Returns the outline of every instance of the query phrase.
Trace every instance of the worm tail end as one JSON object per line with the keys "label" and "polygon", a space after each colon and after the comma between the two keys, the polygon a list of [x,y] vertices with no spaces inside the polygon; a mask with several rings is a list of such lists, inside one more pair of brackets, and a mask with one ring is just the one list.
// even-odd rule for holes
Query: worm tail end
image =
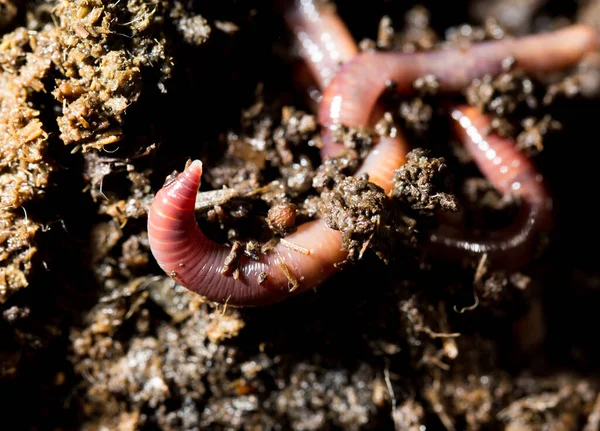
{"label": "worm tail end", "polygon": [[174,274],[178,268],[182,258],[181,253],[193,243],[198,229],[194,214],[195,201],[202,174],[202,164],[199,160],[195,160],[171,182],[164,186],[156,195],[148,213],[148,230],[150,247],[153,254],[162,269],[169,274]]}

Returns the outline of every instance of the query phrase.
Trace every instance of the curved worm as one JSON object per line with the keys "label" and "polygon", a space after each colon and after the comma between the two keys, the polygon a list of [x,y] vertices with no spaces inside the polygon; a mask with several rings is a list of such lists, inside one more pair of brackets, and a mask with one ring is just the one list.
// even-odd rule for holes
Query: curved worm
{"label": "curved worm", "polygon": [[[316,83],[321,90],[326,88],[339,70],[344,64],[356,57],[358,50],[357,46],[351,34],[331,4],[319,5],[315,4],[314,0],[294,0],[294,6],[284,14],[286,22],[295,37],[303,63],[310,72],[312,81]],[[396,136],[386,136],[380,137],[378,143],[372,151],[385,154],[389,154],[389,158],[381,157],[383,163],[376,169],[366,169],[366,163],[357,175],[368,172],[371,181],[377,184],[387,192],[393,188],[392,180],[395,171],[406,162],[406,155],[411,148],[398,130]],[[312,100],[321,102],[322,94],[318,89],[309,89],[309,94]],[[380,106],[376,106],[374,111],[368,113],[377,120],[384,113]],[[320,150],[323,160],[331,155],[330,146],[326,146]],[[307,77],[301,77],[303,83],[310,88]],[[326,136],[328,131],[324,129],[324,142],[328,141]]]}
{"label": "curved worm", "polygon": [[[202,173],[201,161],[194,161],[173,181],[158,192],[150,209],[148,219],[149,241],[153,255],[162,269],[176,279],[180,284],[212,301],[238,306],[256,306],[277,302],[297,293],[316,287],[337,271],[336,264],[346,260],[347,252],[342,249],[341,232],[330,229],[322,219],[302,224],[294,234],[286,237],[287,241],[307,250],[309,254],[300,253],[280,244],[258,261],[240,255],[237,267],[239,271],[238,279],[220,273],[231,249],[208,239],[199,228],[194,215],[194,204]],[[356,48],[346,28],[331,9],[318,12],[312,0],[302,0],[286,17],[299,43],[304,47],[302,51],[317,83],[324,86],[339,63],[351,59],[356,53]],[[396,139],[382,139],[369,154],[356,175],[369,174],[370,180],[384,189],[386,193],[391,191],[393,172],[405,162],[406,146],[400,145]]]}
{"label": "curved worm", "polygon": [[536,232],[549,224],[552,201],[544,185],[542,176],[527,156],[517,149],[513,140],[501,137],[496,134],[486,134],[490,127],[490,119],[476,108],[467,106],[458,106],[451,111],[455,132],[482,173],[500,193],[507,195],[511,194],[519,196],[522,201],[518,216],[508,228],[494,231],[488,240],[460,238],[448,231],[448,227],[444,226],[430,236],[429,241],[434,247],[439,246],[444,249],[459,250],[472,254],[480,254],[487,253],[491,259],[502,262],[505,266],[522,265],[531,254]]}
{"label": "curved worm", "polygon": [[299,49],[299,54],[309,69],[313,78],[319,88],[324,89],[335,75],[342,64],[351,59],[358,53],[357,48],[350,33],[335,11],[334,6],[330,4],[322,5],[315,4],[314,0],[296,0],[294,7],[289,8],[284,14],[287,25],[294,35]]}
{"label": "curved worm", "polygon": [[[151,206],[148,217],[148,231],[151,250],[160,267],[180,284],[212,301],[238,306],[255,306],[277,302],[289,296],[318,286],[337,271],[335,264],[345,260],[347,252],[342,249],[341,232],[329,229],[321,218],[301,225],[295,233],[285,238],[288,242],[308,250],[309,255],[294,251],[280,243],[257,262],[241,255],[238,263],[239,279],[224,275],[220,273],[231,249],[207,238],[198,226],[194,213],[194,205],[202,173],[202,164],[197,159],[172,181],[158,192]],[[398,160],[404,156],[395,147],[373,150],[365,160],[359,174],[366,172],[377,172],[381,166],[399,166]],[[258,282],[265,274],[266,278],[262,283]],[[377,183],[377,176],[373,176],[371,180]]]}
{"label": "curved worm", "polygon": [[[335,264],[344,260],[347,254],[341,247],[341,233],[328,228],[322,220],[316,220],[300,226],[295,234],[286,237],[287,241],[307,250],[309,254],[301,254],[280,244],[272,251],[257,261],[241,256],[238,263],[239,277],[235,278],[220,273],[230,253],[230,249],[207,238],[200,229],[194,215],[194,205],[202,173],[202,163],[196,160],[172,181],[158,192],[150,209],[148,219],[149,240],[152,252],[162,269],[187,288],[213,301],[240,306],[251,306],[269,304],[289,297],[292,292],[297,293],[316,287],[336,272]],[[365,160],[357,176],[368,171],[372,181],[389,191],[394,170],[405,161],[406,145],[391,138],[381,140]],[[366,124],[385,83],[369,103],[366,118],[356,125]],[[325,83],[328,75],[320,73],[329,67],[313,67],[316,81]],[[336,21],[321,20],[319,25],[312,30],[312,40],[322,40],[317,30],[323,23]],[[327,125],[346,120],[340,116],[330,116],[331,121]],[[330,86],[335,88],[325,94],[334,94],[337,77]],[[331,49],[321,49],[322,53],[339,52]],[[341,30],[346,27],[333,25],[329,28]],[[335,114],[335,110],[329,109],[330,113]]]}
{"label": "curved worm", "polygon": [[[466,49],[453,48],[413,54],[388,52],[362,53],[344,65],[324,93],[318,119],[325,127],[338,124],[354,127],[368,124],[378,99],[392,81],[399,93],[410,93],[412,84],[419,77],[434,75],[442,91],[460,91],[479,76],[501,73],[503,60],[511,56],[523,70],[534,73],[540,73],[567,67],[577,63],[587,54],[598,48],[599,39],[595,30],[587,26],[576,25],[558,31],[521,38],[481,43]],[[456,132],[484,176],[503,194],[518,194],[523,199],[520,214],[510,227],[496,232],[486,241],[461,237],[446,227],[441,228],[430,236],[430,244],[447,256],[450,249],[473,254],[488,253],[492,259],[504,260],[510,255],[510,261],[503,264],[523,264],[530,253],[534,238],[533,234],[549,220],[551,201],[538,173],[527,157],[515,148],[513,141],[495,135],[485,136],[484,130],[489,129],[489,118],[473,108],[459,107],[452,111]],[[325,132],[323,154],[330,155],[339,151],[339,146],[331,141]]]}
{"label": "curved worm", "polygon": [[[479,43],[466,49],[456,48],[440,49],[426,52],[410,54],[394,52],[368,52],[362,53],[343,65],[324,93],[319,112],[319,122],[325,127],[340,124],[350,127],[367,126],[377,101],[388,86],[393,83],[397,92],[410,93],[414,80],[429,75],[434,75],[441,91],[460,91],[476,79],[488,74],[496,74],[501,73],[503,60],[512,56],[520,68],[530,73],[542,73],[567,67],[576,64],[585,55],[599,48],[599,39],[595,30],[588,26],[574,25],[561,30],[519,38]],[[340,146],[325,138],[325,154],[336,154]]]}

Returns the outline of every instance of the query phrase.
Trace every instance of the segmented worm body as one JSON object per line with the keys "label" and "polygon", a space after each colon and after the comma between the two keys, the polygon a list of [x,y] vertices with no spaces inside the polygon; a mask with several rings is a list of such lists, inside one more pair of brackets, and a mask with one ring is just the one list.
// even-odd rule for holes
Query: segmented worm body
{"label": "segmented worm body", "polygon": [[[497,74],[503,71],[503,61],[508,58],[513,58],[520,69],[532,73],[542,73],[567,67],[575,64],[587,54],[597,49],[599,44],[598,34],[590,26],[574,25],[561,30],[514,39],[508,39],[480,43],[467,48],[451,48],[411,54],[396,52],[364,52],[343,65],[324,93],[319,112],[319,121],[324,127],[339,124],[351,127],[367,126],[371,115],[378,99],[389,85],[394,85],[395,91],[402,93],[411,93],[414,80],[429,75],[434,75],[441,91],[460,91],[471,83],[473,79],[482,77],[487,74]],[[335,154],[340,148],[328,138],[325,142],[327,154]]]}
{"label": "segmented worm body", "polygon": [[536,232],[549,226],[552,201],[545,187],[543,179],[529,158],[517,148],[513,140],[501,137],[496,134],[487,134],[490,129],[490,118],[475,108],[467,106],[458,106],[451,111],[455,132],[482,173],[502,195],[515,195],[520,197],[521,203],[519,214],[507,228],[492,232],[488,240],[466,238],[464,233],[457,234],[449,231],[448,227],[443,226],[437,231],[431,234],[429,240],[432,246],[440,246],[446,250],[459,250],[472,254],[487,253],[494,261],[503,263],[505,267],[523,266],[531,255]]}
{"label": "segmented worm body", "polygon": [[[574,65],[587,54],[597,49],[599,41],[597,33],[588,26],[573,26],[554,32],[513,39],[481,43],[465,49],[453,48],[413,54],[391,52],[361,53],[342,67],[324,93],[319,112],[320,123],[326,127],[339,124],[354,127],[368,124],[379,98],[391,82],[399,93],[411,93],[413,82],[418,78],[433,74],[441,91],[458,91],[469,85],[475,78],[502,72],[505,58],[513,58],[521,69],[533,73],[542,73]],[[510,227],[493,233],[488,240],[469,238],[444,226],[429,237],[431,248],[446,256],[461,256],[452,250],[475,255],[486,253],[494,260],[509,266],[524,265],[530,256],[535,233],[548,222],[551,202],[541,176],[527,157],[516,148],[513,141],[494,134],[488,136],[489,118],[473,108],[461,107],[451,110],[456,132],[482,173],[501,193],[517,195],[522,199],[521,211]],[[335,154],[339,149],[326,132],[324,136],[324,154]]]}
{"label": "segmented worm body", "polygon": [[[161,189],[157,194],[149,212],[148,225],[149,239],[152,251],[161,268],[177,280],[180,284],[212,301],[238,306],[255,306],[277,302],[291,295],[318,286],[337,271],[335,264],[346,260],[347,252],[342,249],[341,233],[328,228],[323,220],[319,219],[300,225],[295,233],[286,237],[286,241],[307,250],[308,254],[299,253],[280,243],[270,252],[257,261],[240,255],[238,263],[239,278],[221,274],[221,270],[232,249],[214,242],[203,234],[197,223],[194,213],[195,200],[202,173],[201,161],[194,161],[172,182]],[[357,51],[346,28],[332,11],[317,15],[312,1],[303,0],[287,18],[299,43],[305,46],[303,53],[318,84],[323,85],[329,80],[339,63],[351,59]],[[370,180],[389,191],[394,170],[404,162],[406,150],[391,140],[383,140],[368,155],[357,174],[370,173]]]}
{"label": "segmented worm body", "polygon": [[294,35],[303,61],[310,71],[312,78],[320,89],[325,89],[337,72],[340,66],[345,62],[355,57],[358,51],[351,35],[345,25],[339,18],[331,4],[320,6],[315,4],[313,0],[296,0],[294,7],[289,8],[284,14],[287,25]]}
{"label": "segmented worm body", "polygon": [[[286,237],[286,241],[307,250],[309,254],[300,253],[280,243],[270,252],[257,261],[241,256],[238,263],[239,278],[220,274],[231,249],[207,238],[200,229],[195,218],[194,205],[202,173],[202,164],[197,159],[172,181],[158,192],[150,209],[148,217],[148,231],[151,250],[160,267],[180,284],[212,301],[239,306],[253,306],[273,303],[290,296],[291,292],[298,293],[317,286],[337,271],[335,264],[345,260],[347,252],[342,249],[341,233],[328,228],[322,218],[301,225],[295,233]],[[378,167],[392,164],[396,148],[383,148],[378,151],[372,151],[362,164],[361,172],[377,171]]]}
{"label": "segmented worm body", "polygon": [[[298,291],[317,285],[329,277],[334,270],[333,264],[343,260],[345,256],[341,249],[340,233],[327,228],[324,222],[319,220],[301,225],[296,233],[286,239],[310,251],[310,255],[304,255],[279,245],[258,262],[241,255],[238,263],[239,279],[220,273],[231,249],[207,238],[200,229],[195,218],[194,205],[202,173],[202,164],[197,159],[171,183],[161,189],[156,196],[149,213],[148,224],[149,240],[152,251],[161,268],[181,284],[212,301],[234,305],[249,306],[267,304],[284,298],[294,286],[294,279],[287,278],[286,271],[290,271],[299,283]],[[264,278],[263,272],[267,277],[260,285],[259,278]],[[330,247],[331,242],[339,247]]]}
{"label": "segmented worm body", "polygon": [[[553,34],[528,38],[523,42],[503,41],[463,50],[449,50],[404,57],[399,54],[360,54],[343,66],[336,77],[332,77],[339,64],[355,55],[356,47],[345,27],[333,12],[319,13],[311,0],[301,0],[287,18],[317,83],[322,86],[332,80],[324,96],[320,117],[325,126],[339,123],[349,126],[366,126],[388,79],[396,81],[399,90],[408,90],[414,79],[425,74],[435,74],[443,89],[459,90],[475,77],[500,71],[500,62],[509,55],[515,57],[521,66],[533,71],[548,70],[575,63],[592,44],[589,30],[577,27]],[[207,238],[198,226],[194,213],[195,201],[202,174],[202,163],[197,160],[157,193],[148,215],[148,230],[151,249],[161,268],[185,287],[213,301],[238,306],[254,306],[272,303],[317,286],[336,272],[335,264],[345,260],[347,254],[341,247],[341,233],[328,228],[323,220],[316,220],[302,225],[285,240],[309,252],[301,253],[281,243],[258,261],[239,255],[237,277],[220,273],[232,250]],[[453,115],[466,135],[464,141],[484,174],[503,192],[521,185],[530,203],[539,210],[545,205],[539,199],[539,183],[529,181],[535,172],[527,159],[515,157],[504,141],[488,138],[484,141],[504,160],[519,160],[521,167],[509,165],[507,173],[499,171],[483,150],[483,138],[474,137],[485,118],[466,108],[458,108]],[[357,174],[369,173],[371,180],[389,192],[394,170],[404,163],[408,145],[398,138],[383,138],[369,154]],[[333,143],[328,143],[322,155],[337,151]],[[444,246],[456,246],[456,242],[449,245],[440,239]],[[473,123],[470,129],[467,125],[467,118]]]}
{"label": "segmented worm body", "polygon": [[[304,64],[310,72],[311,81],[316,83],[319,88],[315,89],[308,88],[311,99],[321,102],[322,97],[321,90],[326,89],[343,64],[355,58],[358,53],[358,48],[351,34],[331,4],[321,5],[316,5],[313,0],[294,0],[295,6],[289,9],[285,15],[288,26],[294,35]],[[356,175],[368,173],[371,181],[377,184],[387,192],[392,189],[392,180],[395,170],[406,162],[406,154],[411,148],[398,130],[396,136],[383,136],[372,151],[381,154],[388,155],[381,158],[383,162],[378,168],[365,163]],[[384,109],[374,103],[370,108],[369,114],[377,121],[382,114]],[[333,155],[332,145],[325,145],[321,150],[323,160]],[[323,136],[325,142],[331,142],[328,138],[329,131],[325,128]],[[311,86],[307,79],[303,79],[305,85]]]}

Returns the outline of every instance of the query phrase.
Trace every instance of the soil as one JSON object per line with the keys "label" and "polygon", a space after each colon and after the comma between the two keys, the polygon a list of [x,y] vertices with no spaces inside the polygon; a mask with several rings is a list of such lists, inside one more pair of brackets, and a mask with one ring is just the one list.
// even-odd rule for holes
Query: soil
{"label": "soil", "polygon": [[[340,127],[335,136],[346,148],[338,158],[320,162],[320,130],[305,91],[296,80],[298,63],[281,15],[281,2],[228,0],[219,2],[62,0],[0,0],[0,403],[1,429],[22,430],[332,430],[336,429],[477,430],[597,430],[600,425],[600,362],[595,335],[600,294],[600,271],[594,246],[600,241],[595,205],[599,148],[593,143],[600,99],[600,59],[592,54],[576,67],[544,76],[524,75],[508,60],[503,75],[478,79],[456,96],[438,95],[434,76],[416,81],[416,97],[385,96],[389,112],[373,131]],[[323,216],[329,227],[341,230],[349,257],[338,274],[319,289],[266,308],[239,309],[211,304],[182,288],[161,271],[150,254],[145,217],[156,191],[192,158],[200,158],[206,168],[196,210],[203,231],[232,249],[222,273],[236,277],[236,262],[242,254],[256,258],[308,220]],[[518,272],[507,272],[485,260],[434,260],[421,245],[444,211],[446,220],[462,217],[465,229],[484,230],[505,225],[518,208],[518,200],[501,196],[481,175],[453,137],[444,106],[450,101],[472,104],[492,115],[495,132],[513,138],[545,175],[555,206],[553,229],[539,237],[536,258]],[[600,0],[508,0],[399,2],[338,0],[337,9],[363,50],[428,50],[437,46],[526,34],[580,21],[600,28]],[[352,177],[366,153],[396,122],[415,148],[396,175],[390,198],[366,177]]]}

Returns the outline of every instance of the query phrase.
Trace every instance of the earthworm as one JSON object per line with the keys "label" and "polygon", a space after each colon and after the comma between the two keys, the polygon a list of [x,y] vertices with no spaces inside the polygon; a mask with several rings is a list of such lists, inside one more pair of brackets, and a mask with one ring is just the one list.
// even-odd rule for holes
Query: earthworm
{"label": "earthworm", "polygon": [[[157,194],[148,214],[148,229],[150,246],[153,254],[162,269],[185,287],[213,301],[238,306],[254,306],[277,302],[295,293],[316,287],[337,271],[336,264],[345,260],[348,253],[341,248],[341,233],[328,228],[324,221],[320,219],[301,225],[296,232],[286,238],[286,243],[295,245],[296,251],[280,243],[271,251],[256,261],[243,256],[239,257],[236,277],[221,274],[221,270],[229,257],[231,249],[207,238],[198,226],[194,213],[195,201],[202,174],[202,163],[197,159],[172,181],[161,189]],[[405,161],[406,147],[394,139],[383,139],[368,155],[357,175],[367,172],[371,174],[371,181],[383,187],[387,193],[391,187],[391,173]],[[327,74],[320,73],[328,68],[313,68],[317,74],[314,79],[322,83],[327,82]],[[367,117],[361,124],[366,124],[384,84],[370,102]],[[333,120],[346,121],[340,116],[330,116]],[[304,249],[308,253],[299,253],[298,249]],[[335,78],[330,87],[335,89]],[[341,70],[350,70],[343,66]],[[337,51],[323,50],[330,53]]]}
{"label": "earthworm", "polygon": [[431,234],[429,240],[432,246],[439,246],[446,250],[459,250],[472,254],[480,254],[487,253],[491,259],[502,262],[506,266],[522,265],[527,257],[531,255],[531,249],[536,232],[541,228],[547,227],[549,223],[552,201],[545,187],[542,176],[528,157],[518,149],[512,139],[502,137],[494,133],[488,134],[490,128],[490,118],[474,107],[459,106],[451,110],[455,133],[467,150],[482,173],[502,195],[518,195],[521,199],[519,214],[509,227],[493,232],[489,240],[461,238],[449,232],[446,226]]}
{"label": "earthworm", "polygon": [[319,88],[324,90],[336,73],[341,64],[355,57],[358,51],[351,35],[345,25],[339,18],[335,11],[334,5],[330,4],[318,5],[312,0],[294,0],[294,5],[285,11],[284,16],[287,25],[292,32],[296,40],[301,58],[310,71],[313,79]]}
{"label": "earthworm", "polygon": [[[306,255],[280,243],[258,261],[240,255],[237,267],[239,271],[238,279],[220,273],[231,249],[206,238],[195,220],[194,206],[202,173],[202,164],[197,159],[171,182],[163,187],[156,195],[148,215],[148,231],[151,250],[160,267],[180,284],[212,301],[238,306],[253,306],[269,304],[289,297],[291,293],[298,293],[317,286],[337,271],[336,264],[346,260],[347,252],[342,249],[341,232],[328,228],[323,220],[319,219],[300,225],[295,233],[286,237],[286,242],[308,251]],[[393,157],[403,157],[403,154],[396,154],[396,148],[383,148],[379,151],[371,151],[364,162],[360,172],[377,170],[381,166],[400,164]]]}
{"label": "earthworm", "polygon": [[[237,306],[253,306],[270,304],[318,286],[337,271],[337,264],[346,260],[347,252],[342,249],[341,232],[328,228],[323,220],[319,219],[300,225],[295,233],[286,237],[286,245],[280,243],[257,261],[241,255],[237,263],[238,278],[221,274],[221,270],[232,249],[208,239],[198,226],[194,213],[194,206],[202,173],[202,164],[197,159],[171,182],[163,187],[156,195],[148,216],[148,231],[151,250],[160,267],[180,284],[212,301]],[[314,15],[315,6],[311,0],[303,0],[297,3],[294,11],[287,15],[288,22],[299,42],[311,40],[312,50],[303,51],[303,55],[320,51],[321,55],[310,56],[310,68],[317,83],[323,86],[330,78],[330,73],[337,64],[355,56],[356,49],[347,30],[334,13]],[[381,140],[365,159],[356,175],[370,173],[370,181],[381,186],[387,192],[391,191],[393,172],[405,162],[406,147],[391,138]],[[308,253],[299,253],[297,249],[305,249]],[[296,249],[290,248],[290,242]]]}
{"label": "earthworm", "polygon": [[[367,126],[377,101],[388,86],[392,83],[396,92],[409,93],[415,80],[433,74],[442,91],[460,91],[476,79],[488,74],[497,74],[503,71],[503,61],[508,58],[516,60],[517,67],[527,72],[542,73],[567,67],[575,64],[587,54],[597,49],[599,45],[599,39],[595,30],[589,26],[574,25],[556,31],[518,38],[478,43],[467,48],[449,48],[409,54],[398,52],[364,52],[344,64],[324,92],[319,111],[319,121],[324,127],[340,124],[350,127]],[[341,146],[325,138],[324,154],[334,154]]]}
{"label": "earthworm", "polygon": [[[334,5],[328,3],[324,4],[318,4],[313,0],[294,0],[284,14],[285,19],[288,26],[295,38],[305,67],[299,67],[300,75],[304,85],[310,88],[312,80],[321,90],[326,88],[340,68],[347,62],[355,58],[358,53],[358,48],[352,36],[344,23],[336,12]],[[406,162],[406,154],[411,148],[397,129],[395,136],[381,136],[373,151],[379,153],[389,154],[389,158],[381,158],[385,162],[376,169],[369,169],[366,162],[356,175],[368,173],[371,181],[377,184],[387,192],[393,188],[392,180],[395,170]],[[311,99],[315,101],[321,101],[322,93],[317,89],[313,88],[309,90]],[[383,109],[377,105],[371,116],[377,120],[383,113]],[[326,146],[320,150],[323,160],[331,155],[329,151],[330,146]],[[310,77],[306,77],[304,73],[306,68],[310,71]],[[327,130],[324,130],[324,139],[327,143]]]}
{"label": "earthworm", "polygon": [[[396,92],[409,93],[415,79],[428,75],[434,75],[442,91],[458,91],[470,84],[473,79],[488,74],[501,73],[503,60],[512,57],[521,69],[535,74],[571,66],[598,47],[598,36],[595,30],[586,26],[576,25],[561,30],[521,38],[481,43],[465,49],[455,48],[412,54],[393,52],[366,52],[345,63],[325,91],[319,112],[320,123],[326,127],[338,124],[354,127],[368,124],[380,96],[392,81]],[[437,250],[447,257],[451,249],[472,254],[488,253],[495,261],[504,260],[504,264],[522,264],[530,253],[535,231],[549,220],[551,201],[538,173],[527,157],[517,149],[512,141],[494,134],[487,136],[485,130],[489,128],[489,118],[473,108],[459,107],[452,110],[456,132],[484,176],[503,194],[518,194],[522,199],[520,214],[510,227],[496,232],[489,241],[461,238],[444,227],[431,234],[429,241],[433,251]],[[323,154],[335,154],[339,146],[330,140],[325,132]]]}

